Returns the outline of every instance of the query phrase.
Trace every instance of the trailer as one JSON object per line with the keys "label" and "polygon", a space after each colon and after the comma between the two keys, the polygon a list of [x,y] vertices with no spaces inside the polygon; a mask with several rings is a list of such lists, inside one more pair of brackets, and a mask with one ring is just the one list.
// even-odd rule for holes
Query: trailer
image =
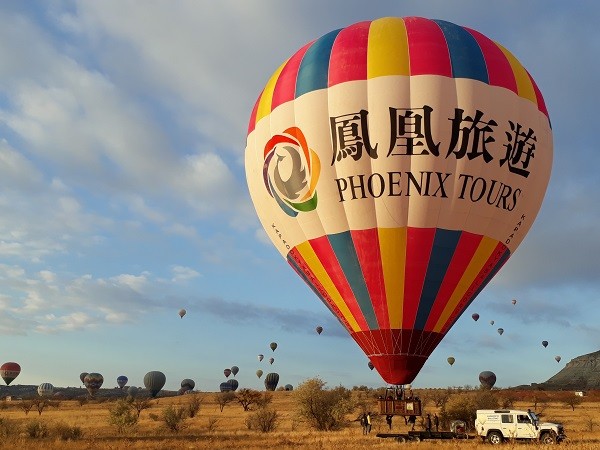
{"label": "trailer", "polygon": [[384,438],[392,438],[399,442],[408,442],[410,441],[417,442],[425,440],[439,440],[462,439],[469,439],[469,435],[462,433],[458,433],[450,431],[441,431],[437,432],[433,431],[418,431],[409,431],[406,433],[378,433],[375,437]]}

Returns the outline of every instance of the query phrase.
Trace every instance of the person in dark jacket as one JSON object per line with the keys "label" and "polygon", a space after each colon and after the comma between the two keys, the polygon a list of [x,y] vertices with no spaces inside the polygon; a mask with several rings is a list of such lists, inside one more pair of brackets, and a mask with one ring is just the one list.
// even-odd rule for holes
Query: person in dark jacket
{"label": "person in dark jacket", "polygon": [[426,417],[426,431],[431,432],[432,426],[432,422],[431,415],[428,413]]}

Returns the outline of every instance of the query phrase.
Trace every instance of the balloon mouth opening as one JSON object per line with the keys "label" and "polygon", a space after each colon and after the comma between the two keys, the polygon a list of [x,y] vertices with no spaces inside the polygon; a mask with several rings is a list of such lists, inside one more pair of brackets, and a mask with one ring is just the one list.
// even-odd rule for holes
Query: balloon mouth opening
{"label": "balloon mouth opening", "polygon": [[372,355],[368,357],[377,371],[386,383],[393,385],[402,385],[412,383],[422,368],[428,357],[413,355]]}

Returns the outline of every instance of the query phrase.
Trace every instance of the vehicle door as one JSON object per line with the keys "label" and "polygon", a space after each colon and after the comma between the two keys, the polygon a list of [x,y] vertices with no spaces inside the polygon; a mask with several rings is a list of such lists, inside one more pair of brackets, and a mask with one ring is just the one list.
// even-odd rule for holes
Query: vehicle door
{"label": "vehicle door", "polygon": [[517,437],[516,434],[517,431],[515,418],[515,414],[501,414],[501,430],[504,438],[513,438]]}
{"label": "vehicle door", "polygon": [[537,431],[528,414],[516,414],[516,424],[517,436],[515,437],[522,438],[536,438],[537,434]]}

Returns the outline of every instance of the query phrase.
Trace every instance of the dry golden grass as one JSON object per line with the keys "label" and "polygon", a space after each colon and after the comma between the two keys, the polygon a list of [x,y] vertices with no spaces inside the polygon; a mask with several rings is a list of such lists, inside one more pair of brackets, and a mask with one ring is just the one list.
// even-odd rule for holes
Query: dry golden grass
{"label": "dry golden grass", "polygon": [[[59,408],[47,408],[40,417],[34,409],[26,416],[16,402],[0,412],[0,417],[9,421],[18,432],[0,439],[0,448],[39,449],[92,449],[96,450],[121,449],[294,449],[325,449],[348,450],[399,448],[426,450],[448,450],[452,449],[471,450],[491,448],[490,444],[483,444],[479,438],[469,440],[412,442],[400,444],[391,439],[382,439],[375,436],[378,431],[387,432],[387,426],[382,417],[375,417],[371,435],[363,436],[360,426],[354,422],[340,432],[316,432],[294,419],[294,405],[291,392],[275,392],[271,406],[281,415],[275,432],[268,433],[248,430],[244,421],[252,411],[246,413],[238,403],[230,403],[221,413],[212,393],[203,394],[203,403],[197,416],[186,420],[186,428],[178,433],[168,432],[162,421],[152,420],[151,415],[160,416],[164,407],[171,405],[185,405],[189,399],[185,396],[158,399],[153,401],[150,409],[142,411],[138,426],[130,433],[120,434],[108,422],[110,402],[85,404],[81,407],[77,401],[62,401]],[[546,404],[543,409],[544,420],[563,422],[569,441],[560,445],[573,450],[591,450],[600,449],[600,400],[589,399],[573,410],[556,401]],[[27,424],[38,420],[51,427],[61,422],[82,428],[83,438],[73,441],[63,441],[55,437],[31,439],[24,431]],[[392,431],[403,432],[408,430],[401,418],[395,418]],[[522,448],[539,444],[517,443],[507,443],[502,449]],[[514,407],[526,409],[532,405],[519,401]],[[424,408],[432,413],[437,410],[429,404]],[[209,422],[217,420],[213,430],[209,430]],[[374,401],[372,411],[377,411]]]}

